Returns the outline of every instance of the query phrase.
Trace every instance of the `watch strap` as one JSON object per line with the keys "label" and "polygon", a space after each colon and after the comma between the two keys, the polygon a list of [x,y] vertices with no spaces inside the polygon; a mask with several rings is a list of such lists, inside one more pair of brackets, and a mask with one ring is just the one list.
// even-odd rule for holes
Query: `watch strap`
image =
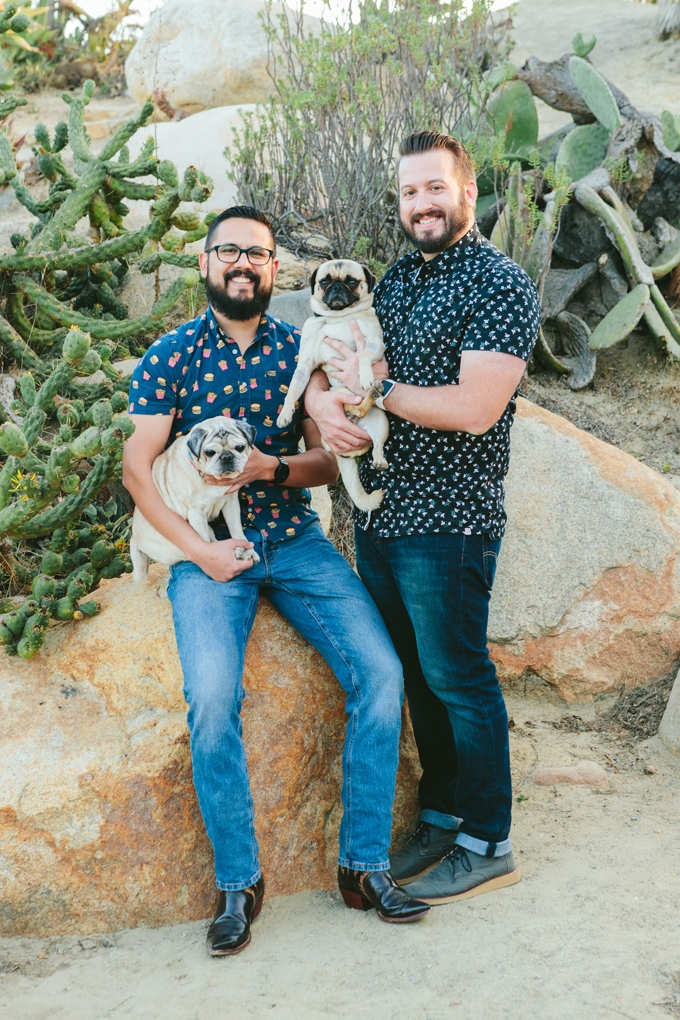
{"label": "watch strap", "polygon": [[390,379],[382,380],[382,385],[383,393],[375,400],[375,406],[379,407],[382,410],[387,410],[384,406],[384,402],[396,385],[396,381]]}
{"label": "watch strap", "polygon": [[279,462],[274,474],[274,482],[280,484],[286,481],[290,472],[290,466],[287,460],[284,457],[276,455]]}

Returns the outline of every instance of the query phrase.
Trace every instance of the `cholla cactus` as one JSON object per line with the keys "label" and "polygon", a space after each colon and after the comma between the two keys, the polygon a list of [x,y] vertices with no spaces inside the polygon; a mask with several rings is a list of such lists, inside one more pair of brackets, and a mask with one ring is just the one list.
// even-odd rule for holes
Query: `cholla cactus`
{"label": "cholla cactus", "polygon": [[[92,347],[90,335],[73,328],[64,339],[62,356],[39,388],[32,374],[26,373],[18,380],[22,399],[14,407],[24,415],[20,425],[6,421],[0,428],[0,449],[7,457],[0,473],[0,539],[25,540],[51,535],[51,543],[42,556],[41,572],[33,579],[31,598],[0,621],[0,640],[10,653],[29,658],[40,649],[50,617],[62,620],[96,613],[96,603],[79,604],[79,600],[103,578],[115,577],[131,568],[122,544],[118,547],[107,540],[104,526],[82,527],[79,518],[105,485],[119,477],[124,441],[135,429],[125,412],[126,394],[115,390],[109,399],[95,400],[86,411],[85,401],[64,399],[76,375],[88,375],[102,366],[101,355]],[[45,439],[48,415],[57,419],[58,431],[52,442]]]}
{"label": "cholla cactus", "polygon": [[[0,314],[0,347],[6,360],[13,360],[38,373],[44,372],[43,355],[60,342],[71,325],[76,325],[96,340],[120,341],[163,330],[163,320],[187,287],[198,285],[197,257],[182,253],[185,242],[205,236],[210,220],[179,209],[181,202],[206,202],[212,191],[212,180],[190,166],[181,181],[173,164],[153,156],[153,139],[148,139],[137,158],[131,162],[127,142],[152,114],[154,105],[148,100],[138,115],[122,127],[97,156],[91,151],[83,116],[94,90],[94,82],[87,81],[80,97],[63,94],[69,108],[68,121],[57,124],[53,138],[42,123],[35,127],[37,167],[50,184],[47,200],[37,201],[20,177],[6,130],[0,131],[0,184],[11,184],[17,198],[36,218],[28,235],[12,235],[13,254],[0,256],[0,293],[4,298],[4,316]],[[143,269],[151,273],[162,260],[183,267],[186,271],[161,296],[145,317],[131,320],[115,292],[128,269],[129,260],[144,257]],[[136,231],[125,231],[124,218],[129,211],[125,198],[150,201],[150,224]],[[86,237],[73,232],[84,215],[89,216],[90,230]],[[61,155],[68,144],[73,152],[73,173],[67,168]],[[0,105],[1,117],[21,102],[12,96]],[[140,177],[155,177],[155,184],[140,183]]]}

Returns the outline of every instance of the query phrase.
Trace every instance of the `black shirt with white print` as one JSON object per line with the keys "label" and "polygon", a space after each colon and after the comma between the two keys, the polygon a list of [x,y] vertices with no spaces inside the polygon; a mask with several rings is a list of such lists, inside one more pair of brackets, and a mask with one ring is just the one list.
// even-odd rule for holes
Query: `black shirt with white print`
{"label": "black shirt with white print", "polygon": [[[383,329],[390,379],[417,386],[457,385],[462,351],[503,352],[528,361],[540,327],[540,306],[536,287],[524,271],[483,238],[475,225],[460,241],[427,262],[417,250],[402,257],[386,274],[375,289],[375,307]],[[506,517],[503,507],[504,478],[508,470],[511,426],[517,403],[512,399],[496,424],[483,435],[426,428],[389,414],[390,435],[384,451],[390,468],[382,473],[373,469],[370,452],[361,458],[360,475],[365,490],[386,489],[382,505],[370,515],[355,510],[356,519],[361,528],[371,526],[381,538],[442,532],[486,535],[493,540],[502,538]]]}

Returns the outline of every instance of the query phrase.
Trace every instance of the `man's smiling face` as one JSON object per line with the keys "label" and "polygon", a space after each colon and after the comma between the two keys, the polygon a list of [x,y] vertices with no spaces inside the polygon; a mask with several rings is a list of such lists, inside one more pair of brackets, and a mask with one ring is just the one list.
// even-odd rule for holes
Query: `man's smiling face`
{"label": "man's smiling face", "polygon": [[474,210],[477,193],[475,181],[463,181],[456,171],[455,155],[447,149],[435,149],[402,157],[399,164],[400,217],[402,228],[409,239],[425,256],[432,256],[446,249],[466,233],[474,223]]}
{"label": "man's smiling face", "polygon": [[[200,254],[201,272],[205,279],[208,299],[214,310],[235,321],[246,321],[262,314],[268,307],[279,262],[273,257],[264,265],[252,265],[243,253],[235,263],[225,263],[220,261],[215,251]],[[220,223],[210,241],[210,246],[231,244],[242,248],[261,247],[270,250],[274,249],[274,241],[268,227],[254,220],[230,218]]]}

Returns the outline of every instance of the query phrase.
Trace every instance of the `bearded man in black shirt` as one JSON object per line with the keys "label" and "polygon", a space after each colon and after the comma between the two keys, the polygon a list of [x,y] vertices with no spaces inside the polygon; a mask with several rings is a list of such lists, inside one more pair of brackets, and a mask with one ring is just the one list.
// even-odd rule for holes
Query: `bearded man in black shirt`
{"label": "bearded man in black shirt", "polygon": [[[384,501],[372,515],[356,513],[357,569],[380,610],[404,666],[406,691],[423,772],[419,787],[421,821],[409,841],[390,858],[392,875],[414,895],[432,905],[454,901],[520,881],[509,839],[512,797],[506,708],[487,646],[488,606],[504,528],[503,479],[507,472],[515,394],[539,332],[540,308],[535,287],[523,270],[480,236],[475,224],[476,183],[473,165],[464,147],[449,135],[418,131],[402,141],[398,171],[401,223],[414,248],[390,269],[375,289],[375,307],[385,334],[386,359],[374,366],[376,377],[383,380],[383,395],[378,402],[390,416],[390,436],[385,448],[389,471],[377,473],[366,456],[360,471],[365,489],[385,489]],[[347,394],[330,392],[325,374],[317,372],[306,390],[304,406],[333,450],[344,455],[364,445],[366,435],[343,414]],[[330,339],[337,352],[334,374],[362,399],[357,367],[364,340],[354,324],[357,353]]]}

